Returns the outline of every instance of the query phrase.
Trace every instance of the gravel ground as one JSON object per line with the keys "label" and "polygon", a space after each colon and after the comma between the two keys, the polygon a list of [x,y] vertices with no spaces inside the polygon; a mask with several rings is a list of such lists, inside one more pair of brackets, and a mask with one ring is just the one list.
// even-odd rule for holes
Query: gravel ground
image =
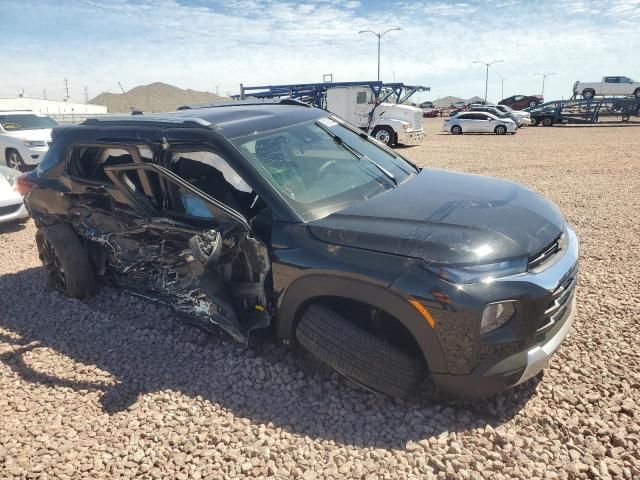
{"label": "gravel ground", "polygon": [[88,302],[68,300],[46,289],[35,246],[33,224],[0,228],[0,478],[101,478],[141,476],[145,478],[425,478],[640,478],[640,363],[639,359],[640,329],[640,230],[637,223],[640,209],[640,127],[525,128],[515,136],[439,135],[440,119],[427,120],[428,137],[423,145],[402,151],[419,164],[504,177],[523,183],[556,201],[577,231],[582,244],[578,312],[573,332],[540,378],[488,400],[464,403],[445,403],[426,388],[411,401],[392,400],[364,391],[300,354],[291,353],[264,337],[249,349],[182,323],[169,310],[108,288]]}

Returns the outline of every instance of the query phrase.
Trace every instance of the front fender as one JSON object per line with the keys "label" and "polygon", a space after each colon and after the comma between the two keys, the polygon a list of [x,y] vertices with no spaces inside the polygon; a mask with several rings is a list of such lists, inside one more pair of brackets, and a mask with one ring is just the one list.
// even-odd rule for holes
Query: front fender
{"label": "front fender", "polygon": [[446,372],[446,362],[438,339],[434,331],[422,315],[409,303],[408,299],[384,286],[330,274],[309,274],[299,278],[290,285],[283,294],[277,314],[277,335],[280,340],[289,341],[294,337],[297,322],[303,311],[305,305],[315,298],[330,296],[347,298],[366,303],[385,311],[396,318],[409,330],[419,346],[431,372],[437,373]]}

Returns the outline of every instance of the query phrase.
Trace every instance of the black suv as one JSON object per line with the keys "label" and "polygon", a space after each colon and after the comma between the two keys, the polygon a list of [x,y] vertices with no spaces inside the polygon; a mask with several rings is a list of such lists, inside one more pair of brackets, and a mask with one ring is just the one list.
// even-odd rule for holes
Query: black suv
{"label": "black suv", "polygon": [[374,390],[404,397],[428,375],[444,391],[466,395],[487,395],[525,381],[540,371],[570,330],[574,314],[578,240],[555,205],[530,190],[504,180],[438,170],[420,168],[328,112],[288,100],[272,102],[236,102],[212,106],[194,106],[171,113],[89,119],[80,125],[56,127],[51,148],[37,169],[19,178],[18,184],[37,226],[36,243],[51,285],[69,297],[88,297],[103,283],[115,284],[143,297],[167,304],[204,328],[221,328],[237,341],[246,343],[252,330],[270,327],[284,344],[297,343],[345,375]]}

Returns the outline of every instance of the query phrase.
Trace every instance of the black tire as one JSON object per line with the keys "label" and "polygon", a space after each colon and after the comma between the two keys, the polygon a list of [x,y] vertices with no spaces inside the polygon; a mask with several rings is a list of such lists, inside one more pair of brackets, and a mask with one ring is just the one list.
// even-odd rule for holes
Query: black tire
{"label": "black tire", "polygon": [[372,133],[372,137],[385,144],[390,147],[395,143],[395,133],[391,127],[385,126],[378,126],[374,128]]}
{"label": "black tire", "polygon": [[592,99],[595,95],[595,91],[594,90],[586,89],[582,91],[582,97],[587,100],[588,100]]}
{"label": "black tire", "polygon": [[372,390],[389,395],[404,398],[409,397],[427,374],[426,364],[415,359],[397,349],[388,343],[351,323],[324,305],[313,304],[303,314],[296,331],[296,337],[299,343],[313,355],[345,376]]}
{"label": "black tire", "polygon": [[640,88],[639,88],[635,90],[634,93],[635,98],[640,98]]}
{"label": "black tire", "polygon": [[533,121],[532,125],[534,126],[538,126],[540,123],[540,119],[538,118],[534,118]]}
{"label": "black tire", "polygon": [[458,125],[454,125],[451,129],[451,133],[455,135],[459,135],[462,134],[462,127]]}
{"label": "black tire", "polygon": [[5,162],[7,167],[17,170],[22,171],[25,165],[23,160],[20,154],[17,150],[13,149],[7,149],[5,153]]}
{"label": "black tire", "polygon": [[95,292],[96,286],[95,274],[86,250],[77,235],[68,224],[61,223],[38,229],[36,233],[36,243],[38,248],[39,256],[48,275],[49,285],[68,297],[77,298],[85,298],[90,296]]}
{"label": "black tire", "polygon": [[507,131],[507,129],[506,127],[502,125],[499,125],[495,127],[494,132],[498,135],[505,135]]}
{"label": "black tire", "polygon": [[537,106],[538,102],[534,101],[536,100],[531,100],[528,105],[530,107],[528,108],[533,108]]}
{"label": "black tire", "polygon": [[553,118],[548,116],[544,117],[543,117],[541,121],[542,125],[546,127],[553,126],[554,122]]}

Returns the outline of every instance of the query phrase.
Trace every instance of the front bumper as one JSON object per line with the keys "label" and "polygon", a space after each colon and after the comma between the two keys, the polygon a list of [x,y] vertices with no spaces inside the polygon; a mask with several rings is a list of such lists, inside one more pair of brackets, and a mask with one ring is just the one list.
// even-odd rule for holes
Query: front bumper
{"label": "front bumper", "polygon": [[0,223],[10,222],[26,218],[29,216],[28,212],[24,204],[20,198],[19,204],[17,200],[10,200],[0,201]]}
{"label": "front bumper", "polygon": [[423,141],[424,137],[424,130],[403,130],[397,132],[397,143],[407,145],[415,145],[419,144]]}
{"label": "front bumper", "polygon": [[16,148],[20,155],[25,165],[32,165],[30,166],[38,165],[48,150],[48,147],[30,147],[23,146]]}

